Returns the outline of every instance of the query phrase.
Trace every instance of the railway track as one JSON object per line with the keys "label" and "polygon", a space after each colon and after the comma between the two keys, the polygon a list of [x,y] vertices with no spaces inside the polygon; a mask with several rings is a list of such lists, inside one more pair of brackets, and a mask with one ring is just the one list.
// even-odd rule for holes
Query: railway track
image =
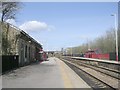
{"label": "railway track", "polygon": [[[109,72],[109,69],[107,73],[107,70],[105,69],[104,71],[104,68],[100,68],[99,66],[99,68],[92,66],[81,63],[77,60],[67,60],[61,59],[71,68],[82,78],[83,78],[84,82],[85,80],[87,84],[88,82],[88,86],[89,84],[93,89],[94,90],[98,89],[99,88],[103,88],[109,90],[119,90],[118,87],[120,78],[119,80],[119,77],[116,78],[116,74],[117,73],[118,73],[120,72],[115,72],[113,70],[113,72],[110,70]],[[115,73],[115,74],[115,75],[113,75],[112,74],[113,73]],[[111,72],[111,74],[109,74],[108,73],[110,73]]]}
{"label": "railway track", "polygon": [[92,65],[86,64],[82,62],[81,62],[78,60],[72,60],[71,62],[75,63],[81,66],[87,67],[97,71],[105,74],[116,79],[120,80],[120,76],[118,75],[120,75],[120,71],[109,69],[104,67]]}

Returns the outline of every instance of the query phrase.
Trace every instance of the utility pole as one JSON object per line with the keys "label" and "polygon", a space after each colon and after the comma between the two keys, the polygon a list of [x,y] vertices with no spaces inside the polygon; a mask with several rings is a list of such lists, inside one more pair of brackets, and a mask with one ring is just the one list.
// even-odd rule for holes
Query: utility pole
{"label": "utility pole", "polygon": [[115,34],[116,38],[115,36],[116,40],[116,61],[118,61],[118,32],[117,28],[118,30],[117,25],[117,15],[115,14],[110,15],[113,16],[114,16],[115,20]]}
{"label": "utility pole", "polygon": [[71,48],[71,57],[73,53],[72,50],[72,46]]}

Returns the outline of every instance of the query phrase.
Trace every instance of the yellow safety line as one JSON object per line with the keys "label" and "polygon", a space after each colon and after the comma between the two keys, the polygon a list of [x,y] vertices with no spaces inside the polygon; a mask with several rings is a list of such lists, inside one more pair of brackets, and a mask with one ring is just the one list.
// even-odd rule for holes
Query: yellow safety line
{"label": "yellow safety line", "polygon": [[61,74],[62,78],[64,82],[64,87],[67,88],[73,88],[71,81],[65,69],[64,63],[60,62],[59,62]]}

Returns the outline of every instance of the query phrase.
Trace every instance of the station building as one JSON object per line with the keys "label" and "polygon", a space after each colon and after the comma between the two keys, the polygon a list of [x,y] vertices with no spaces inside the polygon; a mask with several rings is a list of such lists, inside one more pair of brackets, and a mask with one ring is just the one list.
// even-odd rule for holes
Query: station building
{"label": "station building", "polygon": [[40,60],[41,56],[40,58],[40,53],[38,52],[42,49],[42,45],[39,43],[25,32],[22,30],[8,23],[1,23],[2,25],[2,55],[13,56],[13,55],[18,56],[18,58],[19,66],[23,66],[31,63],[32,62],[36,62],[34,61]]}

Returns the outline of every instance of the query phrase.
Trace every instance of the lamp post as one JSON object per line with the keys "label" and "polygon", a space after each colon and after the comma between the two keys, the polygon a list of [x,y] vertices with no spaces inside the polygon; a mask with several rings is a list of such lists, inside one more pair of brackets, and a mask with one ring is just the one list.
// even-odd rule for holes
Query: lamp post
{"label": "lamp post", "polygon": [[116,42],[116,61],[118,61],[118,39],[117,26],[117,15],[115,14],[110,15],[113,16],[114,16],[115,20],[115,30]]}
{"label": "lamp post", "polygon": [[73,53],[72,47],[71,48],[71,57]]}

